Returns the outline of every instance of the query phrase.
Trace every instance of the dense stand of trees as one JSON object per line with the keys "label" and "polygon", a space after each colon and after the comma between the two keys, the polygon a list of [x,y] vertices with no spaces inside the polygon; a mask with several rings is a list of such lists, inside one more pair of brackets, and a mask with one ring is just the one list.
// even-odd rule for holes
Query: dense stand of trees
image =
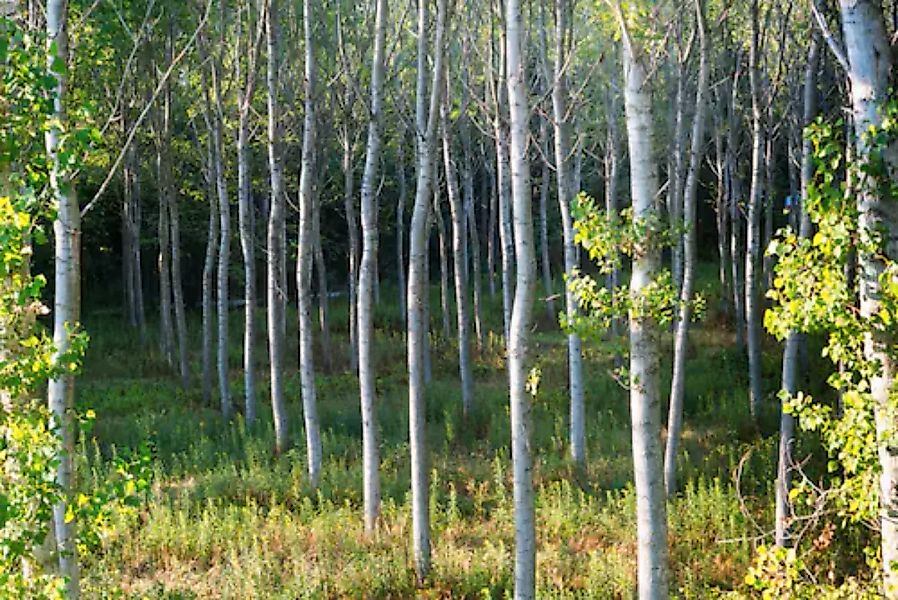
{"label": "dense stand of trees", "polygon": [[[149,346],[150,338],[184,389],[200,388],[205,403],[217,403],[225,420],[241,415],[251,428],[269,396],[278,454],[293,445],[285,405],[289,300],[296,298],[299,370],[308,480],[317,487],[323,461],[315,373],[344,367],[359,378],[365,529],[374,536],[381,515],[375,347],[376,315],[381,279],[396,282],[407,348],[413,565],[421,583],[431,567],[430,494],[426,417],[434,340],[457,344],[460,403],[466,418],[476,418],[477,392],[474,362],[492,342],[484,319],[484,293],[501,297],[500,351],[508,370],[515,515],[515,597],[537,596],[531,402],[538,384],[531,339],[535,316],[555,321],[557,298],[569,325],[591,315],[570,282],[590,264],[579,254],[577,214],[590,205],[618,244],[607,269],[608,327],[592,336],[625,343],[632,432],[640,598],[664,598],[670,593],[666,498],[678,494],[678,461],[700,259],[716,261],[723,306],[749,379],[747,404],[759,427],[765,411],[779,413],[774,540],[779,548],[793,545],[796,418],[786,403],[800,391],[807,332],[787,326],[780,385],[762,379],[766,290],[779,284],[774,253],[764,253],[786,221],[807,245],[822,225],[808,213],[821,189],[814,173],[814,143],[801,133],[820,114],[847,119],[845,144],[852,159],[833,168],[857,200],[855,311],[870,322],[890,309],[887,299],[898,219],[889,191],[873,184],[875,163],[891,175],[897,163],[892,138],[870,134],[889,128],[895,26],[876,0],[841,0],[839,10],[775,0],[725,4],[708,0],[590,5],[572,0],[437,2],[213,0],[201,7],[152,0],[107,8],[49,0],[45,9],[13,7],[29,29],[44,20],[54,112],[45,143],[55,215],[53,329],[57,360],[67,352],[72,326],[79,321],[82,243],[81,216],[120,211],[123,320]],[[898,459],[890,449],[895,424],[893,339],[887,325],[859,330],[855,347],[872,369],[865,372],[878,446],[881,552],[884,594],[898,598]],[[571,325],[567,337],[570,460],[582,472],[587,456],[583,331]],[[55,481],[70,490],[74,469],[73,373],[60,371],[48,383],[49,406],[64,441]],[[118,121],[90,151],[101,158],[72,173],[59,146],[70,118],[102,121],[99,108]],[[78,558],[64,494],[53,510],[56,543],[69,597],[78,596]],[[228,317],[235,302],[243,305],[242,400],[231,387]],[[201,374],[191,374],[191,272],[201,272]],[[349,299],[348,348],[330,342],[328,298],[335,289]],[[80,28],[94,19],[110,32],[112,60],[94,62]],[[96,79],[109,83],[94,112],[75,111]],[[662,357],[672,355],[667,430],[663,430]],[[254,355],[255,339],[267,339],[268,357]],[[431,281],[440,283],[440,306],[431,306]],[[603,198],[602,206],[576,199],[580,191]],[[234,240],[239,241],[242,277],[232,259]],[[111,178],[120,178],[120,204],[114,204]],[[202,247],[202,260],[184,253],[187,246]],[[259,261],[264,261],[264,291],[259,293]],[[232,235],[232,204],[237,206],[237,236]],[[155,208],[157,230],[143,226]],[[78,203],[87,190],[97,191],[90,203]],[[265,308],[263,331],[255,316]]]}

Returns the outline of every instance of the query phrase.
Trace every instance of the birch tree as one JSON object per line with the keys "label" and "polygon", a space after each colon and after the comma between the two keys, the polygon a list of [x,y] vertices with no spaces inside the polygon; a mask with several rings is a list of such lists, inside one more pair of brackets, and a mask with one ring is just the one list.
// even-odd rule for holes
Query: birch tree
{"label": "birch tree", "polygon": [[210,62],[214,103],[213,133],[214,141],[213,157],[215,165],[216,188],[218,200],[219,226],[219,241],[217,275],[217,327],[218,331],[217,362],[218,382],[221,410],[225,419],[230,419],[233,408],[230,393],[228,355],[229,330],[228,326],[229,306],[230,223],[230,209],[226,178],[224,170],[224,115],[220,76],[220,56]]}
{"label": "birch tree", "polygon": [[381,159],[384,85],[385,69],[385,49],[387,6],[387,0],[378,0],[376,5],[374,50],[372,62],[369,121],[365,163],[361,186],[361,216],[363,239],[363,247],[359,273],[358,298],[359,379],[363,445],[363,485],[365,524],[366,531],[370,533],[374,528],[380,511],[380,492],[378,435],[375,406],[376,398],[374,367],[372,363],[374,284],[379,239],[376,214],[377,206],[375,185],[379,163]]}
{"label": "birch tree", "polygon": [[686,356],[688,349],[688,332],[692,314],[693,295],[697,259],[696,236],[696,208],[699,176],[704,154],[705,118],[709,81],[709,54],[703,0],[695,0],[696,26],[699,43],[699,69],[686,179],[683,191],[683,225],[685,229],[685,238],[683,246],[683,267],[680,300],[675,332],[673,366],[665,457],[665,489],[669,497],[676,489],[676,463],[680,431],[682,427],[683,409],[686,387]]}
{"label": "birch tree", "polygon": [[304,101],[304,117],[299,196],[300,219],[297,258],[297,287],[300,348],[300,378],[306,438],[307,466],[310,484],[314,489],[318,486],[321,468],[321,443],[317,410],[315,375],[314,367],[311,278],[312,264],[314,201],[312,185],[315,175],[315,116],[314,93],[317,74],[312,33],[314,15],[311,0],[303,0],[303,25],[305,53]]}
{"label": "birch tree", "polygon": [[433,49],[434,60],[429,95],[427,89],[427,40],[429,13],[426,0],[418,0],[418,47],[416,94],[416,191],[409,235],[409,246],[407,340],[409,379],[409,417],[411,462],[413,558],[417,580],[421,583],[429,572],[431,563],[428,460],[425,434],[426,430],[425,359],[428,329],[425,317],[427,286],[426,272],[427,224],[432,192],[435,141],[441,97],[444,63],[444,34],[446,26],[446,0],[438,0]]}
{"label": "birch tree", "polygon": [[497,52],[491,35],[490,47],[490,60],[487,69],[488,86],[492,107],[492,124],[495,147],[495,173],[497,190],[497,218],[499,226],[499,234],[501,261],[503,328],[506,345],[510,332],[510,325],[513,296],[513,255],[514,251],[511,215],[511,187],[509,159],[507,111],[507,53],[504,27],[499,33],[498,56],[494,56]]}
{"label": "birch tree", "polygon": [[[241,36],[243,18],[239,13],[237,19],[238,51],[246,55],[246,74],[242,74],[240,57],[235,61],[236,79],[238,83],[237,103],[238,107],[238,129],[236,142],[238,173],[238,215],[241,251],[244,265],[244,324],[243,349],[245,421],[251,426],[256,420],[256,399],[253,351],[256,336],[254,316],[256,301],[255,219],[251,196],[250,153],[249,149],[251,108],[257,80],[257,61],[264,22],[263,15],[259,15],[258,30],[253,35],[250,3],[246,2],[241,9],[246,11],[247,35]],[[241,39],[245,43],[241,49]]]}
{"label": "birch tree", "polygon": [[[189,360],[187,344],[187,332],[186,313],[183,289],[183,280],[181,272],[181,244],[178,196],[174,183],[172,168],[172,97],[171,80],[167,77],[164,83],[162,102],[162,136],[161,145],[163,154],[159,163],[161,195],[167,209],[167,221],[170,229],[168,237],[170,244],[169,253],[171,282],[170,286],[177,344],[178,369],[183,390],[189,387]],[[173,64],[174,22],[169,18],[167,34],[164,47],[165,63],[168,68]]]}
{"label": "birch tree", "polygon": [[[667,598],[669,585],[667,535],[667,520],[662,471],[660,395],[659,384],[660,354],[659,327],[653,316],[631,309],[629,317],[630,339],[630,369],[629,380],[637,519],[637,540],[638,594],[641,599]],[[634,230],[641,230],[644,236],[634,254],[629,292],[631,299],[637,299],[651,289],[659,272],[660,254],[655,223],[658,219],[655,201],[658,191],[657,165],[653,155],[653,122],[650,87],[644,50],[638,47],[629,30],[627,22],[619,3],[615,2],[614,7],[620,27],[623,56],[624,93],[630,164],[630,176]]]}
{"label": "birch tree", "polygon": [[[574,192],[571,169],[571,148],[567,84],[565,70],[569,55],[570,33],[568,23],[570,8],[567,0],[555,0],[555,60],[552,69],[552,101],[554,136],[554,150],[557,190],[563,237],[565,277],[570,278],[578,267],[578,255],[575,243],[571,208]],[[581,466],[585,465],[585,422],[583,383],[582,344],[580,337],[574,332],[567,335],[568,355],[568,371],[570,402],[570,453],[574,463]],[[565,296],[565,311],[571,319],[577,314],[577,301],[571,290],[566,285]],[[550,76],[546,65],[546,79]]]}
{"label": "birch tree", "polygon": [[[839,0],[845,51],[839,62],[848,68],[856,161],[862,164],[872,160],[873,142],[867,134],[873,128],[881,128],[891,82],[890,74],[894,63],[880,3],[875,0]],[[875,407],[875,418],[880,466],[880,508],[881,546],[885,596],[891,599],[898,598],[898,522],[894,517],[898,509],[898,458],[891,448],[895,425],[894,399],[889,397],[896,371],[895,361],[889,350],[891,342],[886,332],[875,329],[864,334],[863,355],[868,364],[877,366],[870,382],[870,394]],[[860,296],[860,316],[868,324],[881,309],[882,279],[886,261],[898,260],[898,249],[895,242],[898,231],[898,218],[892,201],[882,195],[878,186],[863,180],[857,189],[860,234],[862,239],[871,240],[881,235],[884,243],[879,252],[859,251],[857,259]],[[893,176],[896,167],[895,148],[890,146],[884,154],[889,172]]]}
{"label": "birch tree", "polygon": [[281,453],[287,450],[289,439],[283,380],[285,331],[286,287],[285,259],[286,249],[286,210],[280,149],[278,62],[278,0],[270,0],[266,16],[268,118],[268,155],[270,182],[270,207],[267,234],[267,316],[270,376],[270,389],[275,435],[276,452]]}
{"label": "birch tree", "polygon": [[452,227],[452,242],[454,269],[454,280],[459,367],[463,413],[466,418],[473,408],[473,372],[470,349],[470,309],[468,299],[468,274],[464,266],[468,263],[467,254],[467,227],[464,200],[461,196],[458,184],[458,172],[452,153],[451,137],[449,127],[448,108],[449,83],[447,79],[446,86],[446,97],[441,104],[440,119],[446,187],[450,208]]}
{"label": "birch tree", "polygon": [[209,204],[209,215],[207,229],[207,241],[202,276],[203,280],[202,293],[202,384],[202,393],[205,404],[211,403],[213,383],[213,310],[215,278],[219,236],[219,220],[216,190],[217,175],[214,155],[215,153],[211,120],[211,104],[204,69],[204,98],[203,117],[207,131],[206,142],[206,165],[205,172],[207,193]]}
{"label": "birch tree", "polygon": [[748,208],[745,262],[745,305],[749,377],[750,409],[752,417],[757,420],[761,409],[762,394],[760,301],[758,291],[760,280],[760,219],[762,207],[763,188],[765,133],[762,81],[760,64],[762,47],[761,28],[759,20],[759,0],[753,0],[751,6],[751,38],[749,58],[749,75],[751,96],[752,136],[751,179]]}
{"label": "birch tree", "polygon": [[524,29],[520,1],[510,0],[506,4],[505,26],[506,30],[507,80],[510,122],[510,158],[516,268],[516,282],[508,345],[508,363],[510,394],[515,530],[515,599],[535,598],[536,545],[534,495],[532,476],[533,460],[531,453],[532,427],[532,400],[527,388],[528,378],[529,331],[531,323],[536,281],[536,265],[532,214],[528,151],[530,112],[528,96],[528,82],[525,68]]}
{"label": "birch tree", "polygon": [[473,154],[470,123],[468,112],[471,100],[469,75],[470,63],[470,39],[466,29],[462,43],[462,95],[458,125],[462,146],[461,176],[464,214],[465,220],[464,227],[468,234],[465,246],[470,242],[470,250],[471,278],[473,282],[473,315],[474,331],[478,350],[482,351],[484,344],[482,288],[482,267],[480,237],[474,199],[474,172],[472,161]]}
{"label": "birch tree", "polygon": [[[77,326],[80,318],[80,262],[81,216],[77,198],[70,188],[68,176],[59,155],[62,130],[67,121],[65,108],[67,85],[65,66],[68,55],[67,4],[64,0],[48,0],[46,7],[47,74],[55,83],[52,89],[53,107],[51,124],[45,135],[47,156],[50,168],[50,183],[56,214],[53,226],[55,244],[54,251],[54,272],[55,290],[53,308],[53,362],[58,365],[64,359],[71,346],[70,330]],[[80,576],[75,531],[76,523],[67,516],[74,493],[74,467],[76,428],[74,420],[74,374],[66,372],[51,379],[48,385],[48,407],[61,437],[62,446],[55,474],[55,482],[63,494],[53,506],[53,524],[60,574],[66,578],[65,591],[69,600],[80,598]]]}

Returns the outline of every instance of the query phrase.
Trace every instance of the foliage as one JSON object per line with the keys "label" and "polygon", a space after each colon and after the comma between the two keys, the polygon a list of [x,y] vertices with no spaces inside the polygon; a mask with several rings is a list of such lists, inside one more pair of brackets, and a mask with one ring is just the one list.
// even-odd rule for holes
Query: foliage
{"label": "foliage", "polygon": [[[600,341],[615,319],[629,317],[637,319],[653,319],[661,326],[669,325],[676,316],[680,300],[669,269],[661,269],[654,279],[635,296],[625,284],[614,288],[598,282],[587,274],[576,270],[566,283],[578,301],[579,310],[573,314],[560,314],[561,327],[585,338]],[[648,218],[634,219],[630,209],[623,210],[620,214],[609,214],[598,207],[593,199],[581,192],[572,205],[576,242],[587,251],[589,257],[604,275],[623,268],[625,255],[631,257],[650,251],[659,251],[674,244],[683,227],[668,227],[657,214],[651,213]],[[702,294],[695,294],[692,304],[693,318],[697,320],[703,314],[706,303]]]}
{"label": "foliage", "polygon": [[[817,232],[810,238],[802,238],[790,229],[782,230],[767,252],[777,257],[776,275],[768,295],[775,303],[765,315],[765,327],[781,340],[792,331],[824,335],[823,357],[828,357],[834,367],[826,382],[839,393],[841,401],[838,407],[799,391],[793,398],[786,392],[779,394],[785,410],[797,416],[803,430],[818,432],[830,457],[828,488],[822,489],[803,477],[790,494],[799,506],[815,507],[824,502],[846,522],[863,522],[875,527],[879,517],[878,448],[889,440],[878,440],[875,422],[876,405],[870,391],[871,378],[879,372],[880,365],[865,361],[863,349],[865,338],[894,339],[898,313],[898,287],[895,276],[898,266],[888,257],[880,231],[870,232],[861,227],[858,208],[859,195],[868,191],[886,198],[895,198],[894,186],[885,169],[883,155],[896,134],[898,103],[891,101],[879,129],[871,129],[863,142],[871,148],[871,160],[846,164],[842,122],[829,123],[820,118],[804,132],[812,144],[815,172],[808,194],[806,209]],[[864,319],[857,307],[858,282],[852,272],[857,255],[881,261],[879,313]],[[894,406],[894,391],[889,402]]]}
{"label": "foliage", "polygon": [[[27,32],[16,21],[0,18],[0,236],[0,431],[0,562],[0,598],[60,598],[64,583],[51,566],[55,558],[51,528],[54,506],[64,495],[55,480],[61,449],[58,425],[40,400],[47,380],[76,373],[87,345],[87,336],[74,325],[69,330],[69,348],[63,356],[56,356],[52,338],[37,318],[49,312],[40,299],[46,278],[31,273],[33,245],[47,242],[44,225],[54,217],[49,195],[49,167],[44,146],[44,135],[51,126],[63,129],[63,141],[58,155],[62,172],[67,174],[80,165],[81,158],[96,138],[91,129],[65,128],[53,118],[54,76],[47,73],[46,54],[41,38]],[[117,465],[118,477],[89,495],[81,495],[63,518],[79,522],[79,547],[96,544],[98,528],[113,507],[122,502],[131,503],[148,487],[147,458],[143,455]],[[58,75],[66,67],[57,60],[50,67]],[[94,417],[89,410],[82,425]]]}
{"label": "foliage", "polygon": [[[59,444],[47,412],[35,398],[42,384],[57,371],[52,358],[53,342],[36,320],[46,309],[39,298],[45,279],[30,273],[32,245],[46,240],[41,224],[46,214],[45,198],[39,192],[46,187],[49,176],[42,142],[52,109],[49,92],[54,82],[46,73],[44,52],[39,40],[27,34],[11,20],[0,20],[0,143],[0,265],[0,453],[3,472],[0,482],[0,598],[55,598],[60,596],[62,581],[51,573],[44,573],[37,554],[47,538],[53,505],[61,495],[55,481]],[[23,569],[26,562],[31,573],[27,575]]]}

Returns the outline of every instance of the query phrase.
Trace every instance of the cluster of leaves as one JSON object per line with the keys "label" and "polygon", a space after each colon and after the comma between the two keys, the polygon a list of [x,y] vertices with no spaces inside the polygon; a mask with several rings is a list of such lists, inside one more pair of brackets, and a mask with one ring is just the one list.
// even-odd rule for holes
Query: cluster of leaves
{"label": "cluster of leaves", "polygon": [[764,600],[784,599],[799,600],[810,600],[823,599],[828,600],[853,599],[858,600],[879,598],[878,594],[868,588],[864,582],[849,578],[837,586],[821,583],[809,583],[805,576],[807,570],[805,562],[798,554],[795,548],[771,547],[762,546],[757,547],[754,563],[745,576],[745,583]]}
{"label": "cluster of leaves", "polygon": [[[68,505],[66,519],[70,521],[74,520],[79,524],[78,537],[78,550],[80,554],[86,554],[100,547],[104,536],[113,528],[112,518],[114,514],[133,514],[145,501],[150,491],[153,478],[153,465],[154,447],[150,442],[144,441],[134,450],[126,449],[113,457],[110,463],[111,473],[87,494],[79,493],[74,501]],[[92,427],[95,415],[90,409],[81,420],[81,432],[86,435]]]}
{"label": "cluster of leaves", "polygon": [[[577,271],[567,281],[568,288],[575,296],[580,310],[573,314],[560,314],[560,322],[563,329],[575,332],[582,337],[599,341],[615,320],[628,317],[636,319],[651,319],[662,326],[669,325],[675,317],[680,303],[670,270],[663,269],[635,295],[626,285],[611,287],[600,283],[588,275]],[[624,268],[624,256],[636,257],[649,251],[660,252],[661,248],[673,246],[683,227],[666,226],[656,212],[643,219],[634,219],[631,209],[626,209],[619,214],[609,214],[597,206],[594,200],[581,192],[572,205],[576,243],[586,250],[590,259],[604,275]],[[697,318],[702,314],[705,304],[704,298],[698,293],[693,300],[693,313]]]}
{"label": "cluster of leaves", "polygon": [[0,372],[0,461],[4,467],[0,480],[0,597],[61,598],[62,581],[50,572],[43,572],[44,555],[52,543],[49,534],[53,505],[61,496],[54,477],[59,460],[59,442],[47,412],[36,398],[40,385],[56,372],[52,340],[36,321],[47,310],[39,299],[45,280],[30,273],[32,245],[47,240],[41,225],[48,213],[45,194],[49,177],[43,138],[51,120],[53,78],[47,74],[43,43],[25,32],[13,20],[0,20],[0,196]]}
{"label": "cluster of leaves", "polygon": [[[874,194],[888,200],[898,197],[883,156],[898,134],[898,101],[891,101],[880,127],[869,131],[863,141],[871,150],[869,160],[846,164],[842,122],[828,123],[820,118],[804,132],[812,144],[815,169],[805,207],[816,231],[811,238],[803,238],[788,228],[780,232],[767,251],[777,257],[773,286],[767,295],[775,302],[765,315],[765,327],[780,340],[793,332],[822,335],[826,341],[823,353],[835,366],[827,381],[841,396],[839,409],[801,392],[792,398],[786,391],[779,394],[785,410],[797,416],[802,430],[818,432],[828,452],[829,489],[823,491],[806,480],[797,484],[791,495],[793,500],[813,507],[824,493],[830,506],[846,522],[877,523],[879,515],[879,441],[875,423],[876,404],[871,393],[871,380],[879,374],[882,366],[864,359],[865,339],[885,340],[884,347],[893,352],[898,316],[898,265],[888,256],[880,230],[862,226],[864,218],[858,207],[860,199]],[[878,265],[877,274],[879,310],[875,315],[862,315],[857,303],[859,281],[871,275],[862,272],[853,277],[854,260]]]}

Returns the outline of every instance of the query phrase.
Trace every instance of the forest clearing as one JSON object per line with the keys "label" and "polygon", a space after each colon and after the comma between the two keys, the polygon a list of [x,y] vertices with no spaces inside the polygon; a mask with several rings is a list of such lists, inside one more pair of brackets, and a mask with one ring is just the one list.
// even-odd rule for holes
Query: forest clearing
{"label": "forest clearing", "polygon": [[537,598],[898,598],[898,120],[896,90],[898,0],[634,0],[480,0],[192,0],[0,0],[0,599]]}

